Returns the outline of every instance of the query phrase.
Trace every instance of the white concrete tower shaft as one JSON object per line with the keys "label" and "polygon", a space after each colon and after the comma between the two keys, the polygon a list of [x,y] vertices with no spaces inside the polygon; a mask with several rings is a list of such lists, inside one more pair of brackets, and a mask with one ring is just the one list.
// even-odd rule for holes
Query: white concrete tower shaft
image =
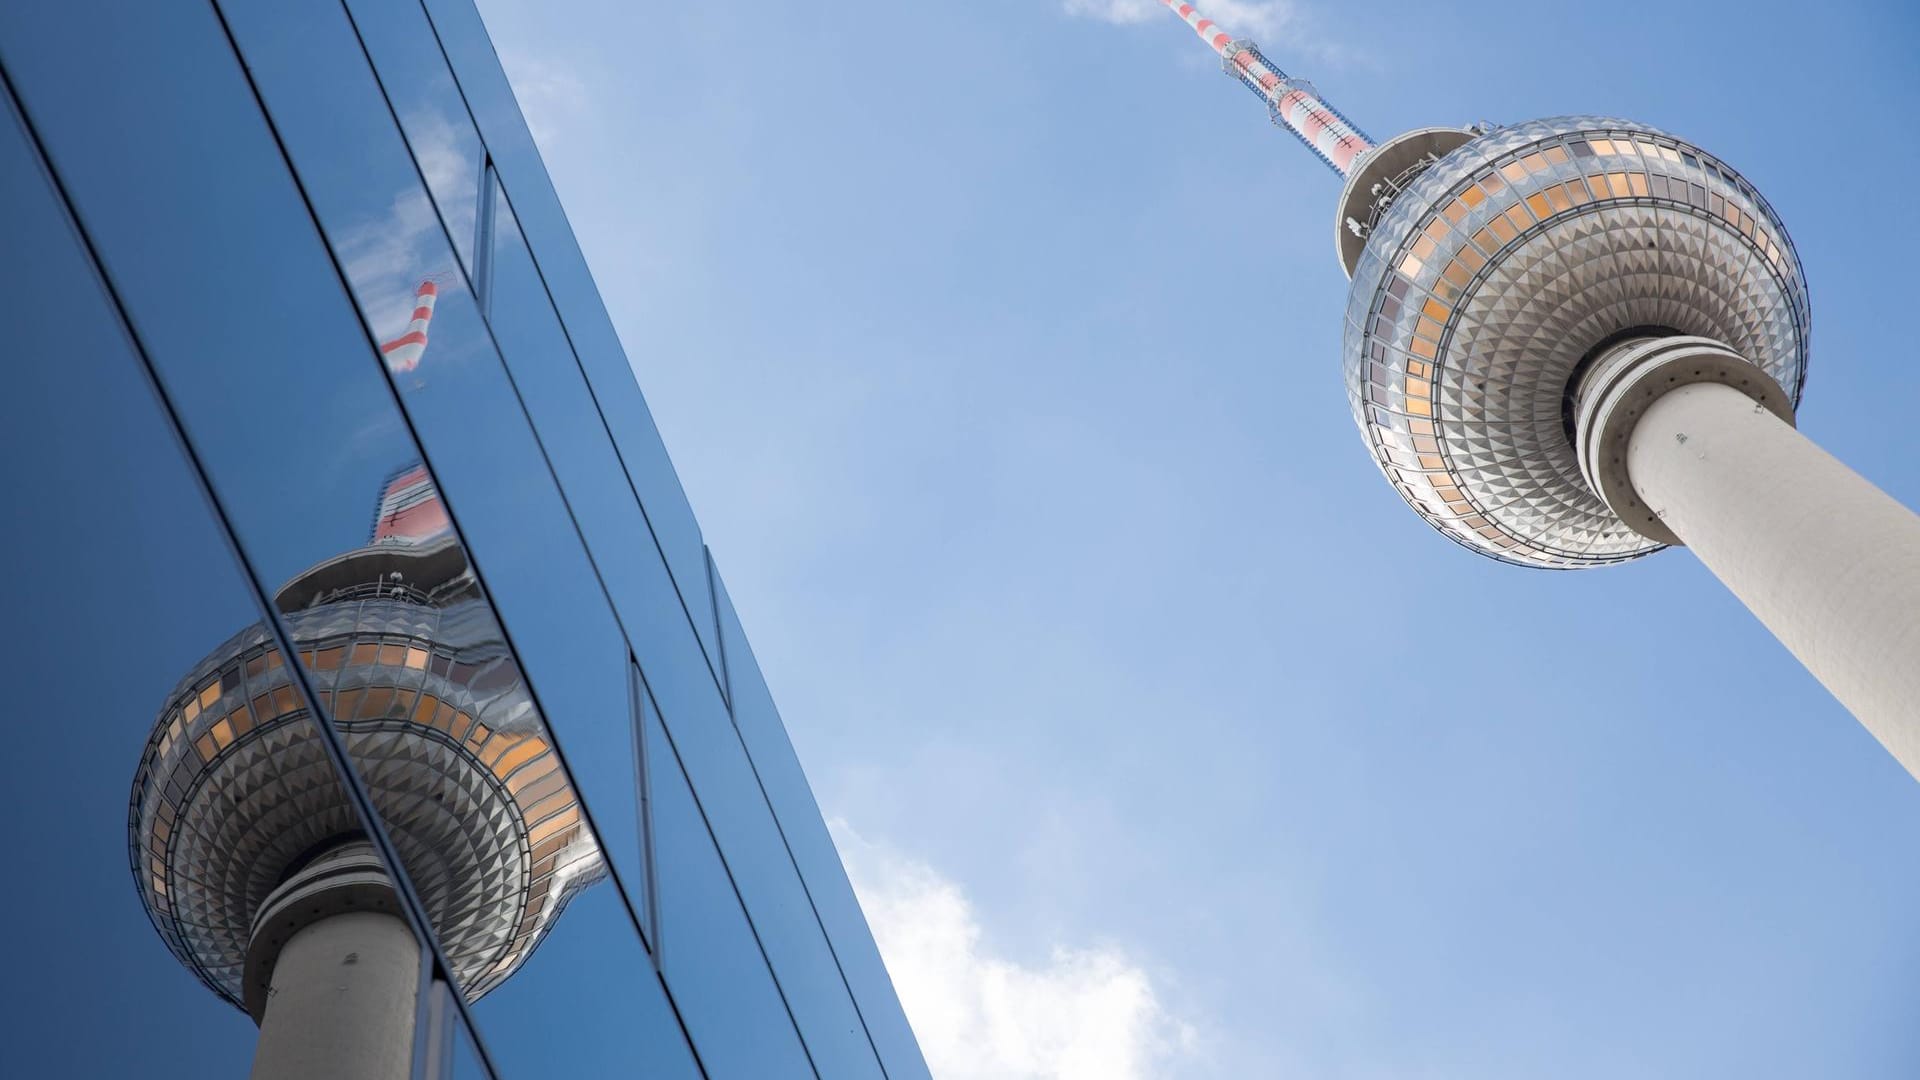
{"label": "white concrete tower shaft", "polygon": [[354,910],[326,917],[301,928],[284,946],[273,969],[272,992],[261,1023],[251,1075],[254,1080],[320,1080],[351,1076],[368,1080],[406,1080],[411,1074],[416,999],[419,986],[420,951],[406,922],[393,914]]}
{"label": "white concrete tower shaft", "polygon": [[357,840],[334,847],[300,869],[270,894],[255,920],[246,963],[245,992],[247,1009],[261,1028],[251,1072],[252,1080],[324,1080],[347,1076],[362,1080],[410,1080],[412,1069],[422,951],[409,925],[399,914],[397,895],[370,843]]}
{"label": "white concrete tower shaft", "polygon": [[1622,519],[1652,539],[1687,546],[1914,776],[1920,777],[1920,518],[1794,429],[1786,396],[1772,379],[1724,346],[1702,338],[1677,337],[1622,343],[1597,359],[1580,388],[1578,431],[1582,469],[1595,488]]}

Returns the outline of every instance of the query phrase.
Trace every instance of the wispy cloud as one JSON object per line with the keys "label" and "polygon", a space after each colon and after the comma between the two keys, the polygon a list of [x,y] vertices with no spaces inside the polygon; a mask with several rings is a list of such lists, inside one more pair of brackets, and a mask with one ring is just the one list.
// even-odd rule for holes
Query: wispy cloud
{"label": "wispy cloud", "polygon": [[422,106],[409,113],[404,124],[415,157],[456,241],[463,245],[474,239],[478,197],[479,147],[470,126],[458,126],[435,106]]}
{"label": "wispy cloud", "polygon": [[549,153],[562,136],[563,131],[589,106],[590,98],[583,80],[567,69],[520,50],[501,47],[500,58],[529,129],[542,153]]}
{"label": "wispy cloud", "polygon": [[[1206,16],[1217,21],[1228,33],[1274,39],[1297,28],[1299,21],[1297,6],[1290,0],[1199,0],[1198,6]],[[1119,24],[1132,24],[1170,17],[1165,6],[1156,0],[1064,0],[1064,7],[1067,13]]]}
{"label": "wispy cloud", "polygon": [[[1284,63],[1284,57],[1310,57],[1316,62],[1333,68],[1365,63],[1365,56],[1333,40],[1317,28],[1313,12],[1297,0],[1198,0],[1199,10],[1228,33],[1257,40],[1268,54]],[[1158,20],[1178,23],[1159,0],[1060,0],[1065,13],[1124,26]],[[1202,52],[1193,54],[1196,59],[1206,55]]]}
{"label": "wispy cloud", "polygon": [[1027,964],[1000,954],[986,937],[972,903],[959,886],[924,863],[862,839],[841,820],[830,823],[839,849],[901,1000],[935,1077],[953,1080],[1144,1080],[1179,1059],[1196,1053],[1194,1027],[1171,1016],[1161,1004],[1149,975],[1119,947],[1056,944],[1041,963]]}
{"label": "wispy cloud", "polygon": [[426,193],[415,185],[397,195],[383,213],[370,215],[342,231],[335,242],[348,279],[378,339],[384,341],[403,333],[411,317],[417,285],[425,278],[440,280],[453,271],[440,222]]}

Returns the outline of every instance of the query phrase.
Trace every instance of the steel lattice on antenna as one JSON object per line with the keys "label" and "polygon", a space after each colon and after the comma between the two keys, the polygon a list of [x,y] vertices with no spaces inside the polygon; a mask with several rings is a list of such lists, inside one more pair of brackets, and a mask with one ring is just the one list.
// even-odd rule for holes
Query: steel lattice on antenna
{"label": "steel lattice on antenna", "polygon": [[1220,57],[1224,71],[1251,90],[1265,103],[1274,122],[1293,133],[1326,164],[1345,177],[1356,159],[1373,146],[1373,141],[1319,95],[1311,83],[1290,76],[1273,64],[1251,40],[1234,38],[1184,0],[1161,0],[1162,4],[1181,17]]}

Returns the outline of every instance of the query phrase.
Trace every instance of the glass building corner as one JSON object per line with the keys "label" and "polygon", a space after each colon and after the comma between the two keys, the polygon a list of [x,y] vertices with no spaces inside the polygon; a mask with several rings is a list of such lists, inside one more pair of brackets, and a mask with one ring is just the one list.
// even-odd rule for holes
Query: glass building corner
{"label": "glass building corner", "polygon": [[[928,1073],[716,569],[470,0],[126,4],[0,6],[0,343],[10,360],[1,407],[12,513],[1,536],[20,576],[1,610],[18,753],[8,799],[24,821],[22,860],[64,887],[17,890],[8,908],[21,927],[10,1062],[20,1075],[328,1075],[406,1076],[923,1077]],[[74,1015],[115,1016],[114,1039],[73,1038]]]}

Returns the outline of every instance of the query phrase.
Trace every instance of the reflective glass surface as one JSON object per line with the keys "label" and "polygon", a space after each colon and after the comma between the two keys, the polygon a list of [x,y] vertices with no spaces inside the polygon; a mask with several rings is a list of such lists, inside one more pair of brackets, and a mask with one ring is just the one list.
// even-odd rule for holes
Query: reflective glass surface
{"label": "reflective glass surface", "polygon": [[423,10],[413,2],[350,0],[346,7],[364,45],[458,256],[470,275],[477,272],[474,258],[484,177],[484,149],[453,78],[444,63]]}
{"label": "reflective glass surface", "polygon": [[[453,1042],[450,1069],[444,1074],[452,1080],[491,1080],[492,1075],[481,1061],[472,1033],[462,1019]],[[428,1080],[433,1080],[443,1074],[427,1073]]]}
{"label": "reflective glass surface", "polygon": [[659,956],[666,982],[680,1006],[682,1018],[710,1075],[747,1078],[810,1077],[814,1075],[761,949],[710,834],[675,747],[650,707],[644,732],[659,884]]}
{"label": "reflective glass surface", "polygon": [[493,1080],[494,1074],[488,1067],[469,1023],[455,1002],[454,993],[444,978],[444,972],[437,970],[426,991],[421,1013],[423,1032],[416,1046],[415,1076],[422,1080]]}
{"label": "reflective glass surface", "polygon": [[[271,590],[309,566],[365,541],[374,500],[389,474],[418,454],[378,382],[370,348],[213,11],[124,7],[102,2],[0,7],[6,66],[147,353],[151,357],[261,581]],[[123,76],[104,81],[60,58],[82,52]]]}
{"label": "reflective glass surface", "polygon": [[[659,693],[717,699],[696,639],[684,620],[674,617],[680,605],[672,581],[648,532],[646,522],[526,246],[506,193],[496,188],[493,201],[490,322],[499,347],[548,458],[626,636],[648,673],[661,672]],[[588,741],[600,762],[609,765],[632,758],[630,725],[610,714],[578,725],[578,739]],[[624,821],[632,818],[633,806],[621,806]],[[576,738],[575,728],[568,728],[563,737]]]}
{"label": "reflective glass surface", "polygon": [[476,10],[469,0],[430,0],[425,6],[531,246],[532,253],[561,317],[683,599],[685,608],[710,660],[718,650],[704,569],[702,535],[582,256]]}
{"label": "reflective glass surface", "polygon": [[[261,588],[270,592],[334,727],[341,732],[435,928],[443,956],[469,996],[494,987],[523,964],[570,899],[601,876],[604,866],[528,691],[381,375],[381,358],[347,298],[220,26],[170,13],[92,42],[94,54],[123,72],[152,76],[100,87],[55,65],[8,64],[57,122],[53,161],[95,218],[99,251],[217,493],[234,492],[228,512]],[[180,114],[197,118],[185,147],[156,145],[138,172],[119,167],[122,128],[158,129]],[[40,43],[56,54],[80,28],[68,22]],[[625,710],[624,670],[615,663],[613,701]],[[159,211],[123,221],[157,190]],[[202,272],[177,273],[183,256]]]}
{"label": "reflective glass surface", "polygon": [[[404,4],[133,6],[81,0],[73,5],[0,7],[0,57],[79,221],[76,233],[14,130],[5,131],[5,296],[0,335],[30,368],[8,408],[10,460],[42,463],[17,498],[59,524],[6,531],[17,565],[48,567],[1,616],[33,675],[27,715],[62,716],[84,695],[100,724],[36,727],[28,749],[57,765],[9,793],[35,809],[80,792],[95,811],[65,816],[30,842],[87,857],[87,903],[33,916],[96,938],[64,946],[81,961],[37,1008],[111,1009],[152,1041],[194,1032],[182,1075],[238,1075],[253,1047],[252,1023],[220,996],[245,1000],[245,930],[265,888],[331,860],[370,806],[375,844],[352,858],[399,857],[397,906],[432,928],[431,962],[461,993],[435,1046],[453,1074],[604,1075],[642,1064],[663,1076],[698,1075],[688,1033],[712,1076],[879,1076],[861,1017],[728,708],[705,548],[471,8],[433,5],[465,73],[457,87],[421,11]],[[20,1052],[34,1075],[133,1073],[109,1047],[46,1042]],[[478,84],[480,131],[507,148],[494,184],[461,97]],[[262,883],[215,897],[234,860],[261,866]],[[190,814],[200,790],[262,814]],[[800,846],[832,851],[815,809]],[[335,747],[353,767],[345,782],[331,770]],[[100,987],[102,970],[126,971],[126,986]],[[137,775],[153,794],[127,810]],[[778,726],[769,703],[747,722]]]}
{"label": "reflective glass surface", "polygon": [[697,797],[740,898],[757,931],[762,948],[815,1065],[823,1075],[848,1078],[882,1075],[875,1053],[775,819],[737,733],[721,716],[717,722],[678,724],[669,715],[668,726],[675,734],[683,762],[698,754],[699,761]]}
{"label": "reflective glass surface", "polygon": [[[0,639],[8,642],[10,768],[5,798],[18,829],[7,912],[14,926],[13,959],[31,974],[31,991],[9,995],[7,1073],[22,1076],[242,1076],[254,1054],[256,1027],[238,1003],[253,916],[307,853],[335,838],[360,834],[361,820],[263,623],[260,608],[122,325],[5,94],[0,96],[0,334],[10,358],[7,393],[0,396],[0,452],[9,463],[10,524],[0,532],[0,551],[20,569],[0,610]],[[84,1017],[113,1016],[111,1038],[85,1036]]]}
{"label": "reflective glass surface", "polygon": [[713,569],[713,582],[734,719],[768,803],[777,815],[785,844],[797,866],[814,912],[830,938],[833,957],[857,1006],[872,1047],[892,1080],[928,1076],[928,1071],[838,855],[749,645],[717,567]]}
{"label": "reflective glass surface", "polygon": [[[670,834],[666,793],[654,792],[653,816],[659,886],[663,896],[672,890],[669,844],[692,844],[703,851],[717,846],[721,866],[754,924],[795,1019],[823,1073],[837,1068],[853,1075],[873,1068],[872,1051],[836,966],[743,745],[718,692],[686,695],[672,706],[658,694],[651,700],[660,707],[649,729],[671,732],[675,757],[697,798],[696,810],[706,827],[697,841]],[[666,955],[673,958],[676,929],[667,902],[662,901],[659,933]],[[648,746],[649,775],[658,783],[659,751]],[[642,667],[651,689],[655,668]]]}
{"label": "reflective glass surface", "polygon": [[697,1080],[701,1075],[659,978],[616,891],[603,886],[584,892],[572,903],[526,967],[473,1007],[473,1015],[495,1065],[505,1077],[609,1077],[637,1075],[664,1080]]}
{"label": "reflective glass surface", "polygon": [[[573,899],[605,876],[604,856],[523,673],[451,523],[450,504],[409,439],[394,448],[400,465],[384,479],[371,532],[359,545],[329,555],[280,589],[280,605],[313,647],[302,654],[316,680],[330,689],[332,713],[430,915],[454,980],[471,1000],[492,991],[524,965]],[[365,413],[398,416],[381,370],[389,371],[412,407],[407,419],[446,440],[462,426],[488,431],[484,443],[469,437],[444,458],[474,514],[510,571],[516,551],[553,537],[545,553],[557,561],[570,549],[567,524],[437,218],[420,210],[429,203],[342,10],[232,4],[224,10],[347,282],[381,359],[361,344],[335,362],[337,385],[355,387]],[[593,672],[603,673],[604,707],[625,722],[626,688],[618,638],[604,633],[583,640],[602,649],[602,664],[571,666],[555,687],[591,690]],[[515,576],[502,573],[502,595],[514,596]],[[536,638],[562,653],[568,638]],[[502,515],[545,509],[521,523]]]}

